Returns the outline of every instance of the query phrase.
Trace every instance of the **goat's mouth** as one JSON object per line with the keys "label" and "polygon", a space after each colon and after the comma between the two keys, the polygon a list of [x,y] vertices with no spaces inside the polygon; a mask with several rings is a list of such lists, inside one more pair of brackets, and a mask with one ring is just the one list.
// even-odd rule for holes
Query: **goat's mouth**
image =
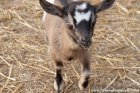
{"label": "goat's mouth", "polygon": [[91,40],[86,41],[82,40],[80,40],[78,36],[75,35],[77,34],[70,34],[70,36],[73,40],[74,41],[78,44],[79,44],[80,47],[84,49],[85,49],[89,48],[91,44]]}
{"label": "goat's mouth", "polygon": [[91,43],[91,41],[83,41],[81,40],[77,43],[79,43],[80,47],[86,49],[90,47]]}

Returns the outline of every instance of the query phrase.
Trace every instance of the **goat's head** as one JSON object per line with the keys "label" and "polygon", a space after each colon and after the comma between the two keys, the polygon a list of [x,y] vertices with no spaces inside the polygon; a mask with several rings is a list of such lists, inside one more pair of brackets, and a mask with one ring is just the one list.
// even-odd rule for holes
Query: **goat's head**
{"label": "goat's head", "polygon": [[79,1],[77,0],[70,3],[66,5],[62,8],[58,6],[54,5],[50,3],[45,0],[40,0],[40,3],[43,9],[48,13],[53,15],[58,16],[64,20],[69,30],[68,32],[75,42],[76,42],[83,48],[88,48],[90,46],[91,42],[91,38],[93,34],[93,29],[95,25],[97,16],[96,14],[101,11],[108,9],[113,4],[115,0],[104,0],[100,3],[95,5],[92,5],[88,3],[83,1]]}

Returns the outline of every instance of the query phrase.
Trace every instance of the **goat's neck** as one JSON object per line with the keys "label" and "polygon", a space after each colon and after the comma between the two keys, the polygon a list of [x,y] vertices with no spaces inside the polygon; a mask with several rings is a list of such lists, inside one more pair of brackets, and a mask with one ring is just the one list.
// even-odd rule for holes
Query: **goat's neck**
{"label": "goat's neck", "polygon": [[66,26],[65,30],[62,35],[62,38],[64,38],[63,41],[64,42],[68,45],[66,46],[69,47],[73,49],[75,49],[79,48],[79,44],[78,46],[77,42],[75,42],[75,41],[70,34],[72,34],[72,33],[68,28],[66,25],[65,28]]}

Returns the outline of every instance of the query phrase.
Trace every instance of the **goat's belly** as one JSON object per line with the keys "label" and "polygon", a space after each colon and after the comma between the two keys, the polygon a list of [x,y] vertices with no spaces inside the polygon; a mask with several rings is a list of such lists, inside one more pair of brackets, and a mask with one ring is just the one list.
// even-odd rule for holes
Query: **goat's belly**
{"label": "goat's belly", "polygon": [[77,59],[77,57],[81,55],[80,52],[81,51],[73,50],[69,50],[67,51],[63,51],[62,54],[61,58],[64,60],[69,61]]}
{"label": "goat's belly", "polygon": [[68,61],[66,60],[70,61],[74,59],[75,59],[75,55],[72,54],[74,53],[66,52],[62,57],[62,59]]}
{"label": "goat's belly", "polygon": [[54,60],[67,61],[75,60],[77,57],[78,55],[79,57],[79,53],[75,51],[65,50],[62,49],[61,51],[57,50],[58,51],[50,51],[50,53],[52,57]]}

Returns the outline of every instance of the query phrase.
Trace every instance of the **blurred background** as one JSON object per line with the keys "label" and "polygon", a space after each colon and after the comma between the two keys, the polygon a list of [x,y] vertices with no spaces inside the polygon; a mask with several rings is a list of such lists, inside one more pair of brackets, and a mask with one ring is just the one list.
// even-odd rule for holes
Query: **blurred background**
{"label": "blurred background", "polygon": [[[53,93],[53,82],[54,72],[53,65],[47,53],[47,49],[48,47],[45,40],[45,32],[43,27],[41,23],[41,19],[43,12],[39,4],[38,0],[0,0],[0,93]],[[113,90],[113,93],[140,93],[139,88],[140,90],[140,0],[116,0],[116,1],[112,8],[98,14],[98,18],[93,38],[93,43],[90,49],[91,57],[91,68],[92,70],[89,87],[87,88],[88,93],[100,93],[99,89],[100,90]],[[80,77],[80,70],[79,63],[73,62],[68,62],[64,68],[63,74],[66,86],[63,93],[80,93],[78,86],[78,81]],[[87,0],[93,4],[100,2],[100,0]],[[110,93],[109,91],[105,93]]]}

